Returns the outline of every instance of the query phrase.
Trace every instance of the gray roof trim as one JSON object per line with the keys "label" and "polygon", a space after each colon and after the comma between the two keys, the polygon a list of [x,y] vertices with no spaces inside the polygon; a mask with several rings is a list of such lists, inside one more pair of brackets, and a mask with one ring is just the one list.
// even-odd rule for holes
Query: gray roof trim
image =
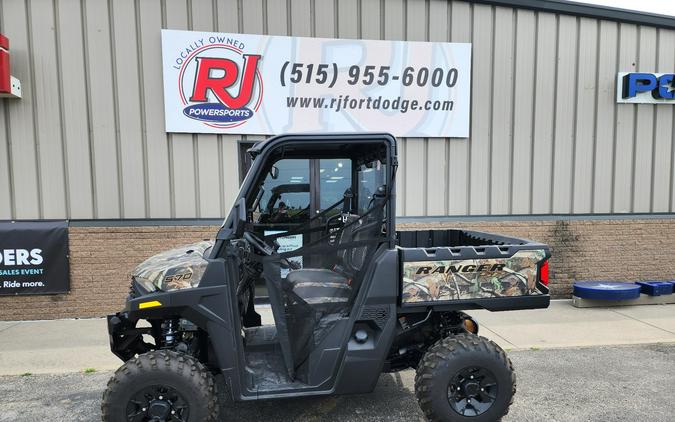
{"label": "gray roof trim", "polygon": [[471,2],[499,6],[520,8],[555,13],[559,13],[621,22],[642,25],[646,25],[670,29],[675,29],[675,17],[650,13],[646,12],[629,10],[591,4],[587,4],[563,0],[470,0]]}

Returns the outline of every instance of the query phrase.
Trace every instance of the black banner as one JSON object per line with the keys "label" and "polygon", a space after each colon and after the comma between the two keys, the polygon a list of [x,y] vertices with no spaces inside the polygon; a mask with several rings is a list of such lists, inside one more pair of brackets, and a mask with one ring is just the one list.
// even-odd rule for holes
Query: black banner
{"label": "black banner", "polygon": [[0,295],[21,295],[67,293],[69,289],[68,228],[66,221],[31,221],[9,222],[0,222]]}

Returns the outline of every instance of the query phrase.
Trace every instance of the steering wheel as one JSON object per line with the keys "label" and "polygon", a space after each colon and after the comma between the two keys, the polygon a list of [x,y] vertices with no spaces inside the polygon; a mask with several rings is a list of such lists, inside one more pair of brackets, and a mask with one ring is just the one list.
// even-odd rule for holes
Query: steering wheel
{"label": "steering wheel", "polygon": [[265,255],[270,256],[275,252],[274,248],[266,243],[256,235],[248,231],[243,233],[243,238],[257,250]]}

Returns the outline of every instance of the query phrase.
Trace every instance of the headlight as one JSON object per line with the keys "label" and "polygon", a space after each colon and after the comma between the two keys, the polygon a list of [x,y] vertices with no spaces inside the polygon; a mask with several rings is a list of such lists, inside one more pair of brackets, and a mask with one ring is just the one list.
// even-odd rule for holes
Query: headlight
{"label": "headlight", "polygon": [[146,279],[141,277],[133,277],[134,281],[140,285],[143,289],[149,292],[153,292],[159,289],[156,287],[153,283]]}

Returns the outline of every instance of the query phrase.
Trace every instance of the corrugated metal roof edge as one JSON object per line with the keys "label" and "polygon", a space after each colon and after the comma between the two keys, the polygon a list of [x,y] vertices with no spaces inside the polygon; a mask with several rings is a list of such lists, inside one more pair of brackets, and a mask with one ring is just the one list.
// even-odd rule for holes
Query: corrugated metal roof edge
{"label": "corrugated metal roof edge", "polygon": [[587,4],[563,0],[465,0],[474,3],[487,4],[491,5],[520,8],[546,12],[557,13],[615,21],[671,29],[675,29],[675,17],[650,13],[646,12],[629,10],[591,4]]}

